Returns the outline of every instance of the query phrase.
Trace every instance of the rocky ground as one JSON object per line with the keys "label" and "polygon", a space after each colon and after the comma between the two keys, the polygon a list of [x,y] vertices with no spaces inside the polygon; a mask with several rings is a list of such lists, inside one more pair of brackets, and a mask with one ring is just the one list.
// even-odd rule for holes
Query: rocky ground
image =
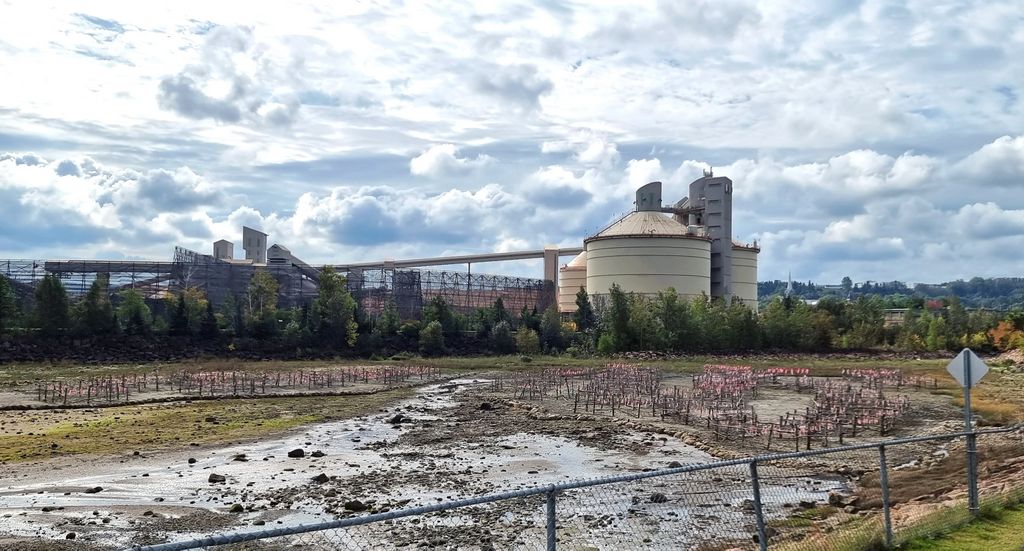
{"label": "rocky ground", "polygon": [[[634,473],[762,452],[747,442],[716,441],[702,429],[657,419],[574,414],[566,404],[521,402],[492,390],[485,374],[431,386],[373,412],[306,427],[287,436],[156,452],[74,456],[0,467],[0,547],[7,549],[104,549],[193,538],[226,531],[253,530],[363,515],[567,481]],[[747,466],[739,466],[569,491],[558,497],[559,536],[567,548],[610,549],[618,547],[727,549],[751,547],[754,521]],[[769,463],[761,467],[762,493],[773,539],[793,541],[879,518],[867,487],[878,456],[868,453]],[[544,529],[544,496],[532,496],[406,519],[270,542],[270,548],[329,542],[340,548],[518,549],[541,546]],[[951,398],[922,391],[898,435],[957,430]],[[889,463],[902,471],[939,469],[948,458],[961,456],[955,442],[913,445],[892,450]],[[893,512],[899,522],[924,513],[924,506],[949,501],[944,497],[956,492],[956,466],[951,466],[941,488],[919,486],[932,500],[906,496]],[[1003,445],[985,491],[1020,480],[1022,463]],[[795,396],[782,392],[764,392],[761,397],[764,412],[792,405]],[[920,485],[920,480],[906,478],[904,486]]]}

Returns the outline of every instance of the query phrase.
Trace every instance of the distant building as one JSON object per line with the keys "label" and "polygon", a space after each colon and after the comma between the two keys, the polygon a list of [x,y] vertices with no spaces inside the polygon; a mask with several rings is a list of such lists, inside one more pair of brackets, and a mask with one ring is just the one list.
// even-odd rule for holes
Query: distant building
{"label": "distant building", "polygon": [[213,255],[216,260],[228,260],[233,259],[234,255],[233,242],[222,239],[213,243]]}
{"label": "distant building", "polygon": [[259,230],[243,226],[243,249],[245,252],[245,258],[252,261],[256,264],[266,264],[267,260],[267,234]]}

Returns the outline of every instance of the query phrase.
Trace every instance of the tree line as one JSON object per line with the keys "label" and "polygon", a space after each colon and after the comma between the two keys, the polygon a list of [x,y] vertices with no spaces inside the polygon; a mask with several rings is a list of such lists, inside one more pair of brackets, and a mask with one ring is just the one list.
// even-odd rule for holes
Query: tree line
{"label": "tree line", "polygon": [[568,353],[580,356],[635,351],[704,352],[774,350],[811,351],[878,348],[912,351],[953,351],[965,346],[982,350],[1024,347],[1024,312],[1016,311],[1003,316],[984,311],[966,311],[958,297],[910,304],[901,324],[886,324],[886,302],[878,295],[862,295],[853,301],[827,296],[812,305],[794,297],[776,297],[756,314],[739,301],[727,302],[702,296],[686,299],[671,288],[654,296],[627,293],[616,285],[594,302],[582,287],[576,297],[577,311],[567,320],[553,306],[542,312],[528,307],[516,312],[507,309],[500,297],[490,306],[462,314],[437,295],[427,301],[418,320],[402,320],[393,300],[388,300],[378,312],[367,313],[347,291],[345,277],[326,267],[320,276],[320,292],[315,300],[294,308],[278,308],[278,283],[269,272],[255,272],[244,294],[229,297],[216,309],[199,288],[189,288],[154,303],[131,288],[111,296],[108,278],[98,277],[84,296],[72,302],[58,277],[47,274],[35,289],[33,308],[19,308],[9,281],[0,276],[0,334],[21,330],[47,338],[62,336],[165,335],[212,341],[247,337],[312,350],[346,350],[364,353],[418,352],[429,356],[467,351],[506,354]]}
{"label": "tree line", "polygon": [[[937,284],[920,283],[910,286],[900,281],[855,283],[848,277],[844,277],[840,285],[822,285],[811,282],[792,281],[792,295],[800,298],[817,299],[829,296],[846,299],[855,299],[861,296],[879,296],[887,308],[898,308],[917,307],[931,300],[946,300],[954,296],[960,299],[966,307],[1005,310],[1024,308],[1024,278],[987,278],[975,277],[968,280],[959,280]],[[758,292],[764,306],[785,293],[790,282],[779,280],[758,282]]]}

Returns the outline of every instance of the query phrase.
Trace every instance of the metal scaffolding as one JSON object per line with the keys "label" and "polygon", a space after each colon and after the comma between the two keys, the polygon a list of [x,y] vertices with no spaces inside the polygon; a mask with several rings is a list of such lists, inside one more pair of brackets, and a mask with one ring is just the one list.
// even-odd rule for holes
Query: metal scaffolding
{"label": "metal scaffolding", "polygon": [[[151,301],[166,298],[187,288],[200,288],[216,308],[230,297],[241,297],[246,293],[251,279],[257,271],[268,271],[279,283],[279,307],[295,307],[312,301],[318,296],[320,268],[299,262],[259,265],[237,261],[226,261],[178,247],[171,262],[143,261],[72,260],[52,261],[26,260],[0,260],[0,275],[10,280],[19,297],[30,300],[37,284],[48,272],[60,278],[72,299],[84,295],[98,276],[109,277],[111,295],[133,288]],[[518,311],[522,308],[544,310],[554,301],[554,284],[538,279],[460,272],[389,268],[363,268],[339,266],[335,269],[346,278],[348,290],[368,314],[375,315],[381,312],[388,300],[394,300],[402,319],[419,319],[423,306],[435,297],[441,296],[454,310],[467,313],[479,308],[491,306],[499,296],[509,310]]]}

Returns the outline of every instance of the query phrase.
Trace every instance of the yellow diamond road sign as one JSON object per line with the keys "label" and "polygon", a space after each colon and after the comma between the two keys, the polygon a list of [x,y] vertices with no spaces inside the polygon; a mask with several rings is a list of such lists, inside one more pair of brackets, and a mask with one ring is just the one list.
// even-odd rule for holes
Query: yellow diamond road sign
{"label": "yellow diamond road sign", "polygon": [[[965,348],[948,364],[946,369],[962,386],[969,387],[974,387],[983,376],[989,371],[989,367],[969,349]],[[967,362],[970,361],[970,381],[967,381]]]}

